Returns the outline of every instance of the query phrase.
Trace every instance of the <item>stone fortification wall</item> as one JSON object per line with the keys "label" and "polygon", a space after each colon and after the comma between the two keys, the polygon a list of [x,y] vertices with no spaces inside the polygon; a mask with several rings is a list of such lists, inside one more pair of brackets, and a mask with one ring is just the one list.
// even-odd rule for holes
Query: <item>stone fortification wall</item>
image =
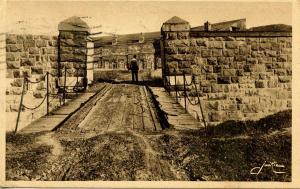
{"label": "stone fortification wall", "polygon": [[[183,24],[164,24],[162,30],[164,51],[163,70],[164,78],[172,81],[174,73],[180,74],[184,72],[188,75],[193,75],[198,87],[198,92],[201,97],[206,121],[212,124],[219,123],[228,120],[236,120],[257,119],[272,113],[287,109],[291,109],[292,93],[291,83],[292,77],[292,37],[290,32],[190,32],[189,23]],[[191,104],[189,109],[195,109]]]}
{"label": "stone fortification wall", "polygon": [[[57,36],[33,35],[6,34],[6,96],[7,130],[12,130],[15,126],[23,86],[24,76],[26,76],[30,81],[35,82],[42,81],[38,83],[28,83],[24,97],[24,106],[33,107],[41,103],[46,93],[46,80],[45,76],[47,71],[54,76],[49,75],[49,88],[51,93],[56,93],[55,84],[55,77],[57,65]],[[46,114],[46,105],[44,102],[40,107],[34,110],[30,110],[23,108],[20,119],[20,128],[21,128],[36,119]],[[57,99],[52,99],[50,110],[54,108],[58,105]]]}

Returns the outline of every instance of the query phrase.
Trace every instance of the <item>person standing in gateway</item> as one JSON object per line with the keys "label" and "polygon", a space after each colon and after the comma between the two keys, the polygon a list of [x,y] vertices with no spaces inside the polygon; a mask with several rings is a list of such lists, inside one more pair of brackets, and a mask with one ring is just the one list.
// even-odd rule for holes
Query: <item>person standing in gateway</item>
{"label": "person standing in gateway", "polygon": [[130,67],[132,75],[132,82],[138,82],[138,73],[139,69],[138,62],[136,58],[136,55],[134,55],[130,63]]}

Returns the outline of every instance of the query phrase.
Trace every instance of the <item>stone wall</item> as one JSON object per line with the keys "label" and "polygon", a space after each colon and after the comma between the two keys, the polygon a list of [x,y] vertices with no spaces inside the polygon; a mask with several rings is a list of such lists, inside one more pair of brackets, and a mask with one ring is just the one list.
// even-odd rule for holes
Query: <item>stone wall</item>
{"label": "stone wall", "polygon": [[[257,119],[270,114],[283,110],[292,108],[292,90],[291,86],[292,72],[292,40],[291,33],[287,32],[190,32],[182,29],[178,30],[173,25],[173,30],[167,29],[164,25],[162,29],[164,49],[164,58],[163,73],[166,79],[172,80],[174,69],[178,75],[184,71],[187,75],[194,75],[202,101],[206,121],[212,124],[216,124],[228,120],[236,120]],[[198,109],[190,105],[190,109]],[[192,88],[190,94],[195,91]]]}
{"label": "stone wall", "polygon": [[[57,36],[33,35],[28,35],[6,34],[6,84],[7,82],[6,91],[6,96],[7,130],[13,130],[16,124],[17,112],[18,112],[24,77],[27,76],[30,81],[36,82],[44,78],[46,72],[50,72],[53,76],[49,75],[49,88],[51,93],[56,93],[55,84],[55,77],[57,65]],[[42,101],[46,92],[46,78],[43,81],[35,84],[34,83],[28,84],[28,88],[24,97],[24,105],[30,107],[34,107]],[[19,128],[23,127],[34,120],[46,114],[46,103],[45,103],[39,108],[34,110],[22,109]],[[50,110],[54,108],[58,105],[58,99],[51,98],[52,102],[50,108]]]}

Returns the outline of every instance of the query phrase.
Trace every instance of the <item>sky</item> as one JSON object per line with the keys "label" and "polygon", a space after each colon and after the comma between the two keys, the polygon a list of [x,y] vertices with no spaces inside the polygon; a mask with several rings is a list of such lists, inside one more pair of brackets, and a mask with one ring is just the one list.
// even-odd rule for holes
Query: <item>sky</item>
{"label": "sky", "polygon": [[227,21],[235,19],[246,18],[246,22],[247,28],[263,25],[274,24],[285,24],[292,25],[292,2],[214,2],[194,1],[190,2],[186,1],[182,2],[178,1],[154,1],[145,2],[123,1],[113,1],[109,2],[101,1],[13,1],[9,0],[6,5],[6,14],[7,32],[12,33],[49,34],[58,34],[58,23],[67,18],[73,16],[78,16],[83,18],[88,24],[92,28],[92,32],[104,32],[104,34],[115,33],[120,34],[159,31],[163,22],[174,16],[178,16],[189,22],[192,27],[203,25],[204,22],[208,21],[212,23]]}

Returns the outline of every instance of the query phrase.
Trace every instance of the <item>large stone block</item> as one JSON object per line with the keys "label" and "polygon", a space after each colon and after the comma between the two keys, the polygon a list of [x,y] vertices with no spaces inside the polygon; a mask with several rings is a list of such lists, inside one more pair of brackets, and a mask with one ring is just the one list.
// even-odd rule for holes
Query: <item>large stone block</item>
{"label": "large stone block", "polygon": [[223,71],[222,75],[225,76],[236,76],[236,69],[223,69]]}
{"label": "large stone block", "polygon": [[60,53],[63,54],[67,54],[72,53],[73,49],[72,47],[61,47],[60,49]]}
{"label": "large stone block", "polygon": [[7,52],[6,55],[6,60],[9,61],[14,61],[19,60],[19,54],[17,53],[11,53]]}
{"label": "large stone block", "polygon": [[6,36],[6,44],[17,44],[18,39],[17,41],[17,35],[15,34],[9,34],[7,35]]}
{"label": "large stone block", "polygon": [[207,44],[208,48],[219,49],[223,49],[224,47],[223,41],[209,41],[207,42],[208,46]]}
{"label": "large stone block", "polygon": [[[241,104],[239,105],[239,109],[240,109],[242,113],[258,113],[261,108],[260,109],[259,104]],[[249,118],[247,114],[248,120]]]}
{"label": "large stone block", "polygon": [[272,58],[270,57],[259,57],[261,58],[257,58],[259,64],[268,64],[272,63]]}
{"label": "large stone block", "polygon": [[217,57],[223,56],[222,55],[222,50],[220,49],[212,49],[212,56]]}
{"label": "large stone block", "polygon": [[204,93],[211,93],[211,87],[209,86],[207,87],[201,87],[200,90]]}
{"label": "large stone block", "polygon": [[201,54],[201,52],[202,48],[197,46],[191,46],[190,49],[190,53],[193,54]]}
{"label": "large stone block", "polygon": [[165,57],[167,62],[173,61],[186,60],[185,55],[183,54],[172,54],[170,55],[169,54],[165,55]]}
{"label": "large stone block", "polygon": [[200,51],[202,52],[201,53],[202,57],[206,58],[207,57],[211,57],[212,56],[212,52],[213,51],[204,49]]}
{"label": "large stone block", "polygon": [[217,81],[217,74],[213,73],[209,73],[207,74],[206,75],[206,79],[210,81]]}
{"label": "large stone block", "polygon": [[177,32],[170,32],[166,33],[166,39],[173,40],[177,39]]}
{"label": "large stone block", "polygon": [[197,40],[196,38],[196,42],[198,46],[203,47],[208,47],[208,38],[198,38]]}
{"label": "large stone block", "polygon": [[226,115],[224,111],[217,111],[215,112],[210,112],[209,115],[209,121],[214,122],[219,122],[224,120]]}
{"label": "large stone block", "polygon": [[218,65],[214,65],[213,68],[213,73],[219,73],[219,75],[222,71],[222,66]]}
{"label": "large stone block", "polygon": [[182,40],[173,40],[173,45],[177,47],[189,47],[190,45],[190,41],[189,40],[185,40],[181,39]]}
{"label": "large stone block", "polygon": [[[46,53],[49,54],[56,54],[56,49],[54,48],[48,48],[50,47],[46,48]],[[84,52],[79,53],[85,55],[86,55],[85,49]],[[75,50],[74,53],[75,54],[78,52]],[[81,51],[82,51],[82,50],[81,49]]]}
{"label": "large stone block", "polygon": [[278,81],[281,83],[290,83],[292,78],[290,77],[292,76],[278,76]]}
{"label": "large stone block", "polygon": [[247,64],[257,64],[258,63],[258,59],[254,58],[247,58],[247,61],[246,59]]}
{"label": "large stone block", "polygon": [[223,65],[223,68],[227,68],[228,67],[229,69],[230,62],[231,64],[234,60],[234,57],[227,57],[221,56],[223,57],[217,57],[218,63],[219,65]]}
{"label": "large stone block", "polygon": [[20,44],[7,44],[6,47],[6,51],[9,52],[21,52],[22,51],[22,47],[24,47]]}
{"label": "large stone block", "polygon": [[166,67],[169,71],[173,71],[174,69],[178,69],[178,62],[177,61],[173,61],[171,62],[166,62]]}
{"label": "large stone block", "polygon": [[191,66],[191,62],[189,61],[178,61],[178,68],[181,68],[179,69],[184,68],[190,68]]}
{"label": "large stone block", "polygon": [[69,32],[60,32],[59,37],[62,39],[73,39],[74,36],[73,33]]}
{"label": "large stone block", "polygon": [[238,83],[239,82],[238,77],[231,77],[231,83]]}
{"label": "large stone block", "polygon": [[247,56],[243,55],[238,55],[234,56],[234,61],[239,62],[243,62],[247,60]]}
{"label": "large stone block", "polygon": [[44,35],[40,35],[40,37],[39,35],[40,39],[46,40],[50,40],[52,38],[50,36]]}
{"label": "large stone block", "polygon": [[258,37],[246,37],[246,41],[247,43],[258,42],[260,41]]}
{"label": "large stone block", "polygon": [[281,56],[277,57],[277,61],[280,62],[287,62],[288,58],[288,56],[286,55],[279,55]]}
{"label": "large stone block", "polygon": [[31,72],[33,75],[37,74],[35,75],[39,74],[43,74],[43,68],[41,67],[31,67]]}
{"label": "large stone block", "polygon": [[47,41],[45,40],[36,40],[36,46],[39,48],[48,46],[47,45]]}
{"label": "large stone block", "polygon": [[272,68],[275,69],[280,69],[284,68],[284,66],[283,62],[273,62],[272,64]]}
{"label": "large stone block", "polygon": [[30,54],[39,54],[40,53],[40,49],[35,47],[32,47],[28,48],[29,55]]}
{"label": "large stone block", "polygon": [[277,52],[273,50],[265,50],[266,56],[271,57],[276,57],[277,56]]}
{"label": "large stone block", "polygon": [[269,43],[267,42],[272,43],[277,43],[277,38],[275,37],[261,37],[260,40],[261,43]]}
{"label": "large stone block", "polygon": [[223,56],[228,57],[234,57],[235,53],[234,50],[230,49],[226,50],[223,50]]}
{"label": "large stone block", "polygon": [[218,59],[214,57],[210,57],[208,58],[207,59],[207,63],[211,65],[217,65],[218,64],[217,60]]}
{"label": "large stone block", "polygon": [[231,82],[231,77],[227,76],[221,76],[223,77],[218,77],[217,82],[219,84],[230,84]]}
{"label": "large stone block", "polygon": [[[226,111],[227,113],[230,112],[236,112],[237,110],[237,105],[233,103],[230,101],[229,101],[226,103],[221,104],[221,108],[219,108],[223,111]],[[231,119],[229,117],[226,119]]]}
{"label": "large stone block", "polygon": [[23,79],[14,79],[13,82],[9,83],[12,85],[10,86],[17,87],[21,87],[23,83]]}
{"label": "large stone block", "polygon": [[31,39],[26,39],[24,42],[24,49],[26,50],[30,48],[31,47],[35,47],[35,40]]}
{"label": "large stone block", "polygon": [[21,66],[33,66],[35,61],[33,58],[27,58],[23,59],[22,57],[21,62]]}
{"label": "large stone block", "polygon": [[239,76],[244,76],[244,70],[242,69],[237,69],[236,71],[236,75]]}
{"label": "large stone block", "polygon": [[20,76],[20,70],[13,70],[13,74],[14,78],[20,78],[21,74]]}
{"label": "large stone block", "polygon": [[235,41],[226,41],[225,43],[225,47],[228,49],[237,49],[239,46],[239,42]]}
{"label": "large stone block", "polygon": [[204,106],[206,111],[213,111],[211,110],[216,111],[220,110],[220,106],[219,101],[205,101]]}
{"label": "large stone block", "polygon": [[178,32],[177,34],[177,38],[180,39],[188,39],[189,37],[189,32]]}
{"label": "large stone block", "polygon": [[6,61],[7,67],[7,69],[19,69],[20,67],[20,62],[18,61]]}
{"label": "large stone block", "polygon": [[268,86],[267,81],[263,80],[258,80],[260,81],[255,81],[255,87],[258,88],[266,88]]}
{"label": "large stone block", "polygon": [[271,49],[271,43],[260,43],[260,47],[259,50],[262,50]]}
{"label": "large stone block", "polygon": [[57,41],[53,40],[49,41],[48,40],[48,45],[54,47],[58,46],[57,45]]}
{"label": "large stone block", "polygon": [[252,42],[250,43],[251,47],[251,50],[254,51],[258,51],[259,49],[259,43],[257,42]]}
{"label": "large stone block", "polygon": [[203,66],[203,68],[204,72],[205,70],[205,73],[213,73],[213,66],[211,65],[207,65]]}
{"label": "large stone block", "polygon": [[241,45],[239,48],[239,54],[242,55],[247,55],[251,53],[251,46],[245,45]]}
{"label": "large stone block", "polygon": [[178,53],[181,54],[186,54],[190,53],[189,48],[190,47],[178,47]]}
{"label": "large stone block", "polygon": [[287,69],[276,69],[274,70],[274,74],[275,74],[279,76],[283,76],[287,75],[286,70]]}
{"label": "large stone block", "polygon": [[279,37],[277,38],[278,42],[278,43],[282,43],[291,42],[292,40],[292,38],[290,37]]}

